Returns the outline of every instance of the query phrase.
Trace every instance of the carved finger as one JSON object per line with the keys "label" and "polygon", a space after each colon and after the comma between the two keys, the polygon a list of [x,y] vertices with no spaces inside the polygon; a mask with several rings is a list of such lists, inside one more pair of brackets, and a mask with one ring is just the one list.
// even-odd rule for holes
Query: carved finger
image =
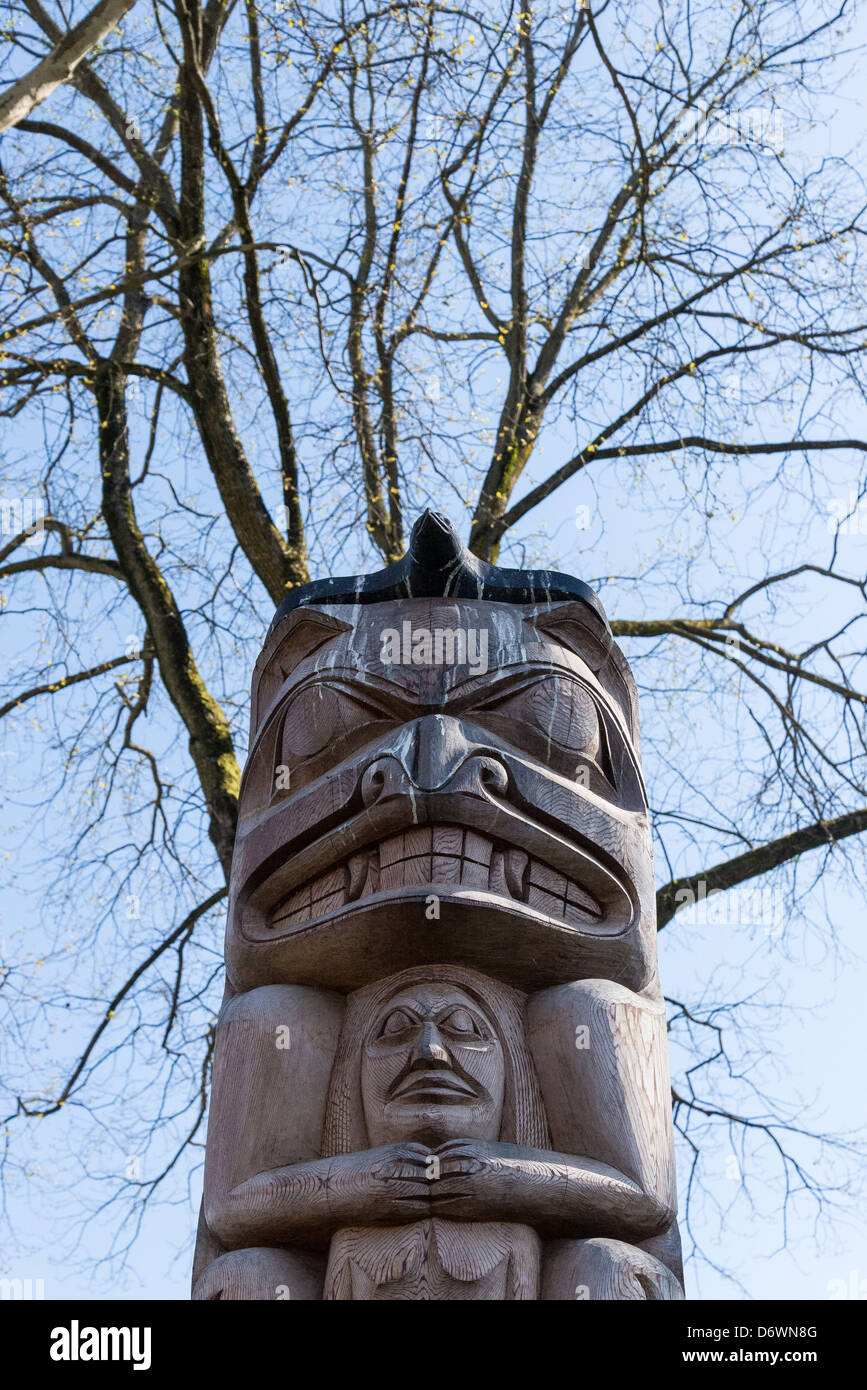
{"label": "carved finger", "polygon": [[457,1154],[445,1159],[440,1159],[440,1182],[443,1177],[475,1174],[483,1169],[486,1165],[485,1161],[469,1154]]}

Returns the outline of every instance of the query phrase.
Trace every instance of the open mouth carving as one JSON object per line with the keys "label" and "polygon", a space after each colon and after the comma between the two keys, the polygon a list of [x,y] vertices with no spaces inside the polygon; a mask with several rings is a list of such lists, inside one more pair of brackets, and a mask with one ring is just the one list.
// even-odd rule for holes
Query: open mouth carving
{"label": "open mouth carving", "polygon": [[580,926],[601,921],[604,911],[595,897],[568,877],[521,850],[498,842],[473,830],[451,825],[416,827],[358,851],[336,867],[292,891],[277,903],[268,917],[271,929],[300,926],[359,900],[400,888],[465,888],[485,891],[526,905],[570,925]]}

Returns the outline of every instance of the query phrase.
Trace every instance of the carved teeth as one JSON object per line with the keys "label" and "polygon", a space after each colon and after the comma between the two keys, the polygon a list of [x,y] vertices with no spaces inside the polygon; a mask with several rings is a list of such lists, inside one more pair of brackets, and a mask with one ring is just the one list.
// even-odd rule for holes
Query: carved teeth
{"label": "carved teeth", "polygon": [[481,891],[526,904],[552,918],[579,926],[589,919],[601,919],[603,910],[592,894],[563,874],[517,848],[498,845],[480,832],[453,825],[420,826],[386,838],[381,844],[364,848],[333,869],[297,887],[273,907],[270,920],[273,928],[299,927],[364,898],[395,890],[442,887]]}
{"label": "carved teeth", "polygon": [[590,894],[586,892],[576,885],[570,884],[568,892],[569,906],[584,910],[591,917],[600,917],[599,906]]}
{"label": "carved teeth", "polygon": [[367,872],[364,885],[363,896],[368,897],[378,892],[380,885],[380,868],[378,851],[372,851],[367,853]]}
{"label": "carved teeth", "polygon": [[347,901],[351,902],[357,900],[362,894],[366,884],[371,856],[369,850],[351,856],[348,865]]}
{"label": "carved teeth", "polygon": [[505,878],[510,896],[520,901],[526,901],[528,885],[527,873],[529,862],[528,855],[519,849],[510,849],[505,850],[504,861]]}
{"label": "carved teeth", "polygon": [[505,898],[510,896],[505,874],[505,857],[503,851],[495,848],[492,853],[489,877],[489,890]]}

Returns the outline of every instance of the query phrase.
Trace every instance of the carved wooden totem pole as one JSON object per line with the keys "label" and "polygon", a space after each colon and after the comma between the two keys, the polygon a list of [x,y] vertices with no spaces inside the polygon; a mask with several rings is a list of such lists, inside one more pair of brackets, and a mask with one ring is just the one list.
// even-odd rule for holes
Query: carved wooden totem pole
{"label": "carved wooden totem pole", "polygon": [[417,524],[405,559],[371,576],[315,582],[293,592],[278,609],[253,677],[250,754],[244,775],[226,935],[227,994],[217,1031],[203,1203],[194,1275],[194,1299],[409,1300],[659,1300],[682,1298],[664,1007],[657,976],[651,839],[640,767],[635,683],[591,589],[567,575],[497,569],[471,556],[446,518],[426,512]]}

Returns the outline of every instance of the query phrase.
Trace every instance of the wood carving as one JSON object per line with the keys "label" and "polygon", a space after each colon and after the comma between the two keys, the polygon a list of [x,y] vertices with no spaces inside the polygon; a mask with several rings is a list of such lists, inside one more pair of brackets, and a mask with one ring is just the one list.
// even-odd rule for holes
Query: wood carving
{"label": "wood carving", "polygon": [[195,1299],[456,1300],[681,1299],[665,1017],[657,975],[651,838],[640,766],[635,686],[594,594],[569,576],[496,569],[469,555],[444,517],[424,513],[404,560],[372,576],[314,583],[292,593],[278,611],[253,677],[250,754],[243,779],[226,936],[227,992],[217,1032],[203,1204],[194,1274]]}

